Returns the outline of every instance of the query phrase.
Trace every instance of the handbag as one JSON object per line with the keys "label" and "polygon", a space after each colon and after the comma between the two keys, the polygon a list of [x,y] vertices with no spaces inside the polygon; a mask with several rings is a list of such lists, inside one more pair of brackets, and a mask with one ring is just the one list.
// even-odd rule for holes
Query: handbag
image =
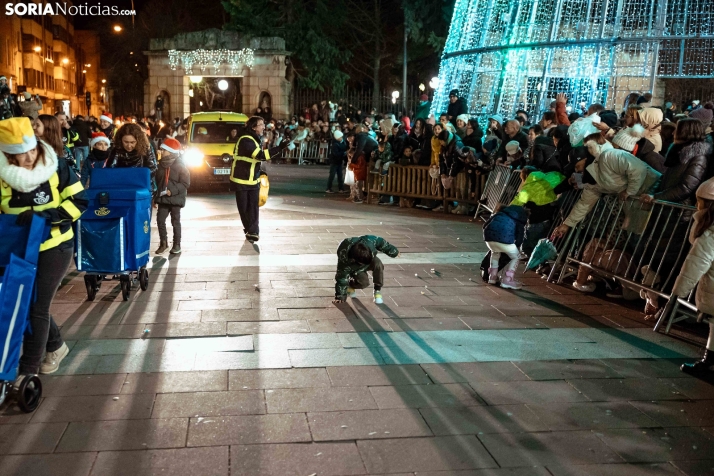
{"label": "handbag", "polygon": [[448,190],[452,188],[453,184],[454,177],[445,175],[441,176],[442,185],[444,189],[444,190]]}
{"label": "handbag", "polygon": [[259,196],[259,207],[263,206],[267,203],[269,195],[269,187],[270,189],[269,179],[268,175],[261,171],[261,173],[259,181],[260,185]]}
{"label": "handbag", "polygon": [[355,184],[355,180],[354,171],[347,169],[346,174],[345,172],[344,184],[347,185],[353,185]]}

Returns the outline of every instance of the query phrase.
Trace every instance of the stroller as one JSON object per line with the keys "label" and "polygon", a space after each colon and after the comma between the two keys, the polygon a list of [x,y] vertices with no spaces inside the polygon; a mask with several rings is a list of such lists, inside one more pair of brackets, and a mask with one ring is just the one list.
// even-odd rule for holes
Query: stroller
{"label": "stroller", "polygon": [[143,292],[147,289],[149,282],[149,274],[146,268],[149,258],[151,213],[152,201],[150,174],[147,168],[121,168],[117,169],[93,169],[88,193],[89,205],[81,219],[77,221],[75,262],[78,271],[86,272],[84,279],[89,302],[93,301],[100,287],[104,275],[119,275],[123,300],[128,301],[132,286],[138,281]]}
{"label": "stroller", "polygon": [[15,224],[17,217],[13,215],[0,215],[0,234],[3,238],[0,244],[0,269],[4,269],[0,286],[0,405],[9,396],[14,398],[22,411],[29,413],[34,411],[39,404],[42,393],[42,385],[38,375],[27,375],[15,386],[23,336],[29,326],[28,317],[30,307],[34,299],[34,287],[40,246],[49,233],[45,220],[35,216],[30,226],[19,226]]}

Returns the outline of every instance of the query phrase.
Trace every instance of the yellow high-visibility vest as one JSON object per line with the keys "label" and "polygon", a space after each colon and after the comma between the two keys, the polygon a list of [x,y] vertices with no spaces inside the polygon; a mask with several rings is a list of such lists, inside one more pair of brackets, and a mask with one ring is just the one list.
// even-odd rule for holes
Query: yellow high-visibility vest
{"label": "yellow high-visibility vest", "polygon": [[[262,161],[254,158],[261,152],[260,144],[251,136],[247,135],[239,138],[236,147],[234,159],[231,170],[230,181],[244,185],[255,185],[259,183],[260,177],[254,179],[255,169],[255,165]],[[256,147],[253,152],[251,157],[247,157],[238,155],[238,152],[240,141],[245,138],[250,139],[255,143]],[[263,152],[266,157],[266,160],[270,160],[269,151],[265,150]]]}

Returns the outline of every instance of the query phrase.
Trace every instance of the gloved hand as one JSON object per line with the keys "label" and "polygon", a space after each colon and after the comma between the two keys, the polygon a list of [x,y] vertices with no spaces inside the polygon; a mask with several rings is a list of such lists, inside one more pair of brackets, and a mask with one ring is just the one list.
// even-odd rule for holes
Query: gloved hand
{"label": "gloved hand", "polygon": [[24,226],[29,225],[32,221],[34,215],[35,215],[34,211],[30,210],[27,210],[22,212],[18,215],[16,220],[16,224],[20,226]]}

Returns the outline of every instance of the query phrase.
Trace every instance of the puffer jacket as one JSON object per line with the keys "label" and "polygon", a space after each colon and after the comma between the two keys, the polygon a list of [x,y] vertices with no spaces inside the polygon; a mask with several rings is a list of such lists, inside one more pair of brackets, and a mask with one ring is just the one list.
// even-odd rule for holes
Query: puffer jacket
{"label": "puffer jacket", "polygon": [[439,160],[440,174],[455,177],[464,167],[464,159],[468,153],[463,150],[463,145],[458,135],[452,134],[450,142],[444,147],[440,148]]}
{"label": "puffer jacket", "polygon": [[571,211],[564,224],[572,228],[585,218],[589,212],[593,209],[602,194],[617,194],[626,190],[629,196],[639,196],[652,190],[660,178],[661,174],[625,150],[610,148],[602,152],[586,169],[595,180],[596,184],[585,184],[581,197]]}
{"label": "puffer jacket", "polygon": [[654,196],[655,199],[690,205],[696,204],[695,194],[698,187],[707,177],[708,160],[712,153],[712,145],[704,141],[699,141],[686,144],[673,144],[667,153],[664,165],[668,167]]}
{"label": "puffer jacket", "polygon": [[393,258],[399,254],[399,250],[381,237],[370,235],[364,235],[359,237],[346,238],[340,244],[337,251],[338,259],[337,269],[335,277],[335,297],[345,299],[350,278],[367,271],[370,265],[364,265],[357,263],[349,258],[349,251],[351,247],[358,243],[362,243],[369,248],[374,259],[380,251]]}
{"label": "puffer jacket", "polygon": [[529,165],[535,167],[543,172],[560,172],[562,168],[558,156],[556,152],[556,148],[551,137],[541,136],[535,139],[533,146],[533,155]]}
{"label": "puffer jacket", "polygon": [[483,230],[483,234],[485,242],[495,242],[505,244],[516,244],[519,248],[523,241],[525,225],[528,219],[528,212],[521,206],[511,205],[504,208],[491,216],[484,225]]}
{"label": "puffer jacket", "polygon": [[[155,201],[158,204],[177,206],[183,208],[186,202],[187,192],[190,186],[190,172],[180,160],[173,160],[170,164],[168,159],[163,159],[159,164],[156,175],[157,189]],[[160,195],[164,191],[170,191],[171,195]]]}
{"label": "puffer jacket", "polygon": [[673,288],[672,294],[681,297],[687,296],[696,285],[697,287],[695,301],[698,311],[714,315],[714,226],[710,227],[700,236],[695,239],[694,234],[696,224],[702,213],[697,211],[693,216],[695,223],[692,227],[689,239],[692,246],[684,262]]}
{"label": "puffer jacket", "polygon": [[664,158],[659,153],[655,151],[655,146],[648,138],[642,138],[637,143],[637,148],[635,156],[660,173],[664,173],[666,169],[664,165]]}

